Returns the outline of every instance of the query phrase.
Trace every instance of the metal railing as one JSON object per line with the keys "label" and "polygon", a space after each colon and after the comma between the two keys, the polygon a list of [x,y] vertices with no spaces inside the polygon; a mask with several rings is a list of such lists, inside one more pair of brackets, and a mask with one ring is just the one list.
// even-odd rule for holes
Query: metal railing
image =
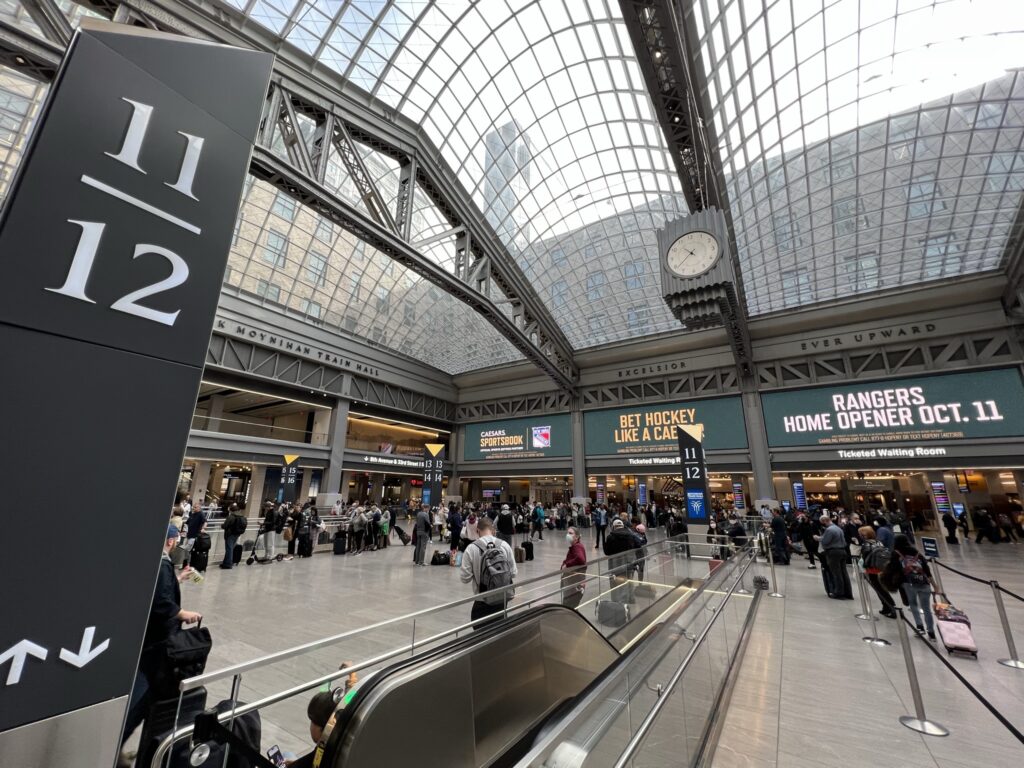
{"label": "metal railing", "polygon": [[[506,588],[470,596],[337,634],[216,670],[183,681],[179,686],[181,694],[222,681],[230,680],[232,708],[218,716],[221,722],[276,704],[354,673],[367,670],[460,634],[492,618],[457,623],[417,638],[417,630],[422,631],[427,619],[438,617],[447,611],[463,608],[478,600],[493,597],[502,599],[504,618],[547,600],[559,598],[566,589],[561,585],[556,589],[546,588],[546,582],[561,578],[567,572],[559,569],[514,584],[515,597],[510,599]],[[236,704],[244,675],[284,662],[293,662],[316,651],[333,648],[345,642],[365,638],[386,629],[394,629],[411,622],[412,630],[408,641],[395,644],[386,652],[372,655],[343,669],[335,669],[247,704]],[[723,547],[723,542],[688,542],[684,536],[651,542],[642,549],[643,553],[636,561],[652,567],[646,571],[649,575],[659,563],[670,562],[706,562]],[[617,554],[588,561],[584,585],[622,574],[623,558]],[[153,768],[160,766],[175,744],[191,735],[194,729],[191,724],[175,729],[161,742],[151,762]],[[685,557],[687,550],[707,551],[708,555],[692,554]],[[663,585],[675,589],[679,585]]]}

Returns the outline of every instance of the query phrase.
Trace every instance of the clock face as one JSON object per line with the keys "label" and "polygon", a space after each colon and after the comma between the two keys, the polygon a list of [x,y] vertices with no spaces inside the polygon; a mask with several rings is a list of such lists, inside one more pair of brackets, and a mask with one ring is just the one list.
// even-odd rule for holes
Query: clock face
{"label": "clock face", "polygon": [[672,272],[682,277],[694,277],[702,274],[712,268],[717,262],[720,255],[720,247],[718,241],[712,234],[702,231],[694,231],[686,234],[677,239],[670,247],[667,254],[667,265]]}

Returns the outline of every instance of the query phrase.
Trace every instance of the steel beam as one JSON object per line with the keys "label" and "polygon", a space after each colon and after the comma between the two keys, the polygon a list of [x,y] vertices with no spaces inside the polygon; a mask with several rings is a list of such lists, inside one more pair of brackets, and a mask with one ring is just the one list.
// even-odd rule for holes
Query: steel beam
{"label": "steel beam", "polygon": [[431,261],[388,228],[382,225],[350,203],[338,197],[312,179],[302,175],[280,158],[263,147],[255,147],[250,172],[258,178],[277,187],[320,215],[330,220],[472,308],[484,317],[521,352],[556,382],[561,389],[571,392],[575,385],[574,380],[561,371],[541,350],[530,335],[530,329],[521,328],[501,311],[489,298]]}
{"label": "steel beam", "polygon": [[[415,184],[430,198],[454,228],[461,227],[472,234],[472,247],[477,258],[487,256],[490,283],[521,308],[521,328],[530,327],[538,350],[565,375],[574,380],[578,375],[572,346],[516,262],[423,131],[422,127],[348,82],[343,77],[283,41],[272,32],[253,23],[237,10],[203,0],[123,0],[123,4],[163,29],[218,42],[271,51],[276,54],[275,79],[297,100],[305,101],[335,115],[353,140],[403,162],[409,158],[415,158]],[[113,9],[116,5],[106,0],[89,0],[92,6]]]}
{"label": "steel beam", "polygon": [[68,20],[54,0],[20,0],[26,11],[41,29],[50,41],[66,46],[70,41],[74,30]]}
{"label": "steel beam", "polygon": [[50,81],[54,77],[64,52],[64,48],[49,41],[43,40],[4,20],[0,20],[0,64],[21,72],[39,81]]}

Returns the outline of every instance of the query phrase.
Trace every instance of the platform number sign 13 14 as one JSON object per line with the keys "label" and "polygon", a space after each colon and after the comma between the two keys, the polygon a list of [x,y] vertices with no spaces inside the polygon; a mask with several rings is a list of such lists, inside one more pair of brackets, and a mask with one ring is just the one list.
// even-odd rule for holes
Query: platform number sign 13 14
{"label": "platform number sign 13 14", "polygon": [[[181,310],[170,312],[157,310],[137,302],[183,285],[189,277],[189,267],[181,256],[167,248],[151,243],[140,243],[135,246],[132,259],[150,255],[162,257],[171,265],[171,273],[164,279],[126,294],[113,302],[110,308],[168,326],[173,326]],[[78,243],[64,282],[60,287],[47,287],[46,290],[88,303],[96,303],[87,293],[89,281],[107,223],[68,218],[67,222],[80,228]],[[143,175],[148,173],[140,164],[140,156],[154,113],[152,105],[123,97],[123,101],[131,108],[122,144],[116,152],[106,151],[105,155]],[[183,141],[183,153],[176,179],[163,181],[164,185],[198,204],[192,188],[203,150],[204,138],[177,130]],[[199,227],[88,174],[82,174],[81,183],[179,227],[198,237],[202,231]]]}

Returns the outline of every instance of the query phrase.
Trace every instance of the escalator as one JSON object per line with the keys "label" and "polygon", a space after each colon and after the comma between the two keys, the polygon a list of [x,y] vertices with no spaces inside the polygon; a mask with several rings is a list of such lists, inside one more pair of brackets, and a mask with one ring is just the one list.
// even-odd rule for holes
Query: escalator
{"label": "escalator", "polygon": [[[696,590],[682,586],[661,596],[626,625],[607,637],[580,612],[552,604],[534,608],[423,653],[392,665],[367,678],[342,701],[323,740],[319,766],[326,768],[367,765],[432,767],[479,766],[502,768],[518,764],[538,743],[551,736],[580,703],[601,695],[597,719],[612,724],[638,692],[647,693],[647,676],[660,665],[677,663],[673,650],[694,640],[693,628],[715,593],[704,584]],[[587,718],[593,724],[596,712],[590,711]]]}

